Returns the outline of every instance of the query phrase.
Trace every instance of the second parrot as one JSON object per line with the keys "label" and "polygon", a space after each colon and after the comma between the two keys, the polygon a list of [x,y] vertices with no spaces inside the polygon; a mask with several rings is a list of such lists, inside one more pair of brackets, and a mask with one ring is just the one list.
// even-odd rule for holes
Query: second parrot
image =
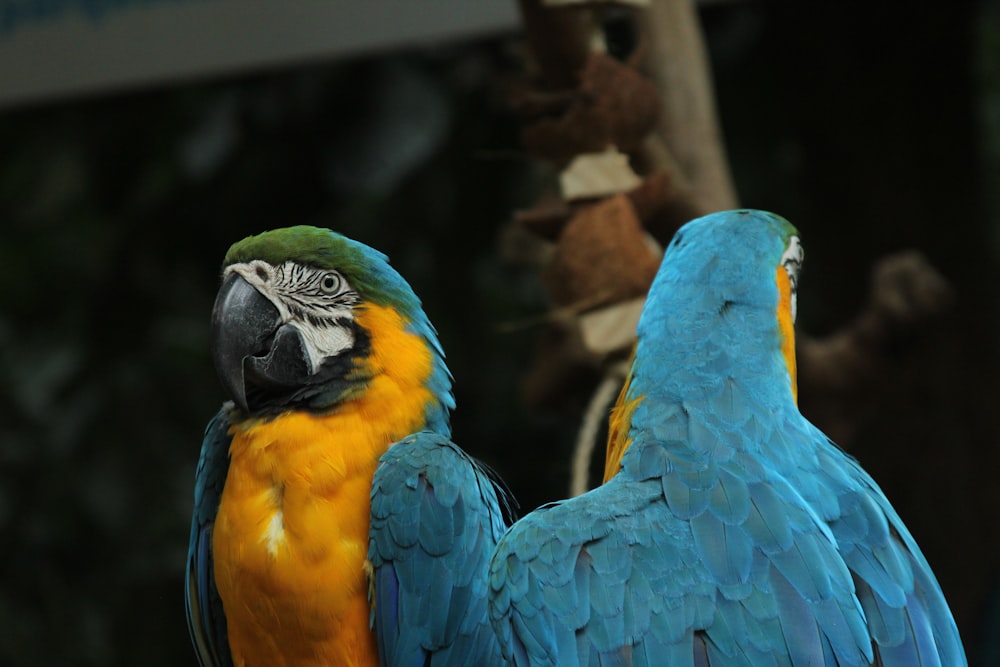
{"label": "second parrot", "polygon": [[605,484],[581,496],[537,511],[520,520],[501,540],[491,566],[491,614],[506,655],[517,666],[856,667],[958,667],[967,664],[959,634],[938,582],[909,531],[870,475],[798,412],[793,324],[796,312],[796,290],[803,254],[796,229],[783,218],[761,211],[742,210],[712,214],[682,226],[670,243],[641,315],[631,372],[611,420]]}
{"label": "second parrot", "polygon": [[227,254],[212,320],[212,348],[217,370],[230,399],[207,427],[197,472],[186,591],[189,628],[202,667],[284,667],[501,664],[497,641],[487,620],[487,561],[504,528],[500,496],[486,472],[450,441],[451,378],[435,333],[409,285],[378,251],[325,229],[303,226],[269,231],[234,244]]}

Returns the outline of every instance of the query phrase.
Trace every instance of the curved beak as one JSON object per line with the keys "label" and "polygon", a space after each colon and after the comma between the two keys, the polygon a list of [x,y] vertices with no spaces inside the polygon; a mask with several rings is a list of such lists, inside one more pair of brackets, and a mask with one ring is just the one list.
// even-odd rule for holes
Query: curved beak
{"label": "curved beak", "polygon": [[271,302],[235,271],[225,279],[218,293],[212,313],[211,348],[216,369],[224,388],[234,401],[245,413],[249,413],[245,372],[245,362],[254,357],[266,356],[269,352],[276,332],[281,323],[279,312]]}
{"label": "curved beak", "polygon": [[217,296],[212,316],[211,347],[216,369],[223,386],[237,406],[247,415],[270,404],[283,405],[311,376],[310,359],[305,341],[298,327],[291,323],[283,324],[278,309],[262,294],[239,274],[233,271],[225,280]]}

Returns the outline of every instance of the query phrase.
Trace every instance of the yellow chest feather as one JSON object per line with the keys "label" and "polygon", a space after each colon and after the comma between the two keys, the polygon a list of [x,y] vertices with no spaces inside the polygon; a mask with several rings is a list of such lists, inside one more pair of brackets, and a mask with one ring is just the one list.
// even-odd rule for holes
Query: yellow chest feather
{"label": "yellow chest feather", "polygon": [[[366,570],[371,484],[378,459],[392,443],[422,426],[430,395],[420,384],[428,374],[411,371],[409,384],[380,371],[361,396],[328,415],[289,412],[268,420],[251,421],[231,429],[230,466],[216,519],[213,542],[216,581],[227,619],[230,647],[236,667],[378,666],[375,638],[369,629]],[[416,348],[408,357],[417,368],[430,360],[418,356]]]}

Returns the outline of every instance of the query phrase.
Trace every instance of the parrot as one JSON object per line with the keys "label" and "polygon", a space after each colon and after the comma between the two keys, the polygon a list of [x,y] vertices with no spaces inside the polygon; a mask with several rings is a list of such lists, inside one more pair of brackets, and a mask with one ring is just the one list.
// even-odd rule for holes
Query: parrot
{"label": "parrot", "polygon": [[499,644],[488,617],[488,561],[506,525],[511,500],[497,475],[450,441],[450,413],[454,406],[451,376],[435,331],[412,289],[381,252],[327,229],[303,225],[267,231],[234,243],[226,255],[211,320],[211,352],[222,385],[229,399],[207,425],[196,472],[185,594],[188,628],[202,667],[425,666],[503,665]]}
{"label": "parrot", "polygon": [[580,496],[540,507],[518,520],[500,540],[489,567],[489,612],[505,657],[516,666],[809,666],[958,667],[968,664],[957,627],[938,582],[910,532],[871,476],[798,411],[794,338],[798,281],[804,254],[798,231],[783,217],[756,209],[715,212],[684,224],[669,242],[644,304],[628,374],[610,416],[604,483]]}

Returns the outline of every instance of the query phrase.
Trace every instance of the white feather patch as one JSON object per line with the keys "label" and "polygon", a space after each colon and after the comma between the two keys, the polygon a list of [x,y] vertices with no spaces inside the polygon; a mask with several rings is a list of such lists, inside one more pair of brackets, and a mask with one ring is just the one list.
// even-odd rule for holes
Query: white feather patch
{"label": "white feather patch", "polygon": [[269,553],[273,556],[276,555],[279,547],[285,544],[286,538],[283,520],[283,511],[277,510],[272,516],[260,540],[266,545]]}
{"label": "white feather patch", "polygon": [[797,286],[798,278],[804,258],[804,250],[798,236],[792,236],[789,240],[788,245],[781,258],[780,263],[785,269],[789,277],[791,287],[790,302],[790,306],[792,321],[794,324],[797,314]]}

